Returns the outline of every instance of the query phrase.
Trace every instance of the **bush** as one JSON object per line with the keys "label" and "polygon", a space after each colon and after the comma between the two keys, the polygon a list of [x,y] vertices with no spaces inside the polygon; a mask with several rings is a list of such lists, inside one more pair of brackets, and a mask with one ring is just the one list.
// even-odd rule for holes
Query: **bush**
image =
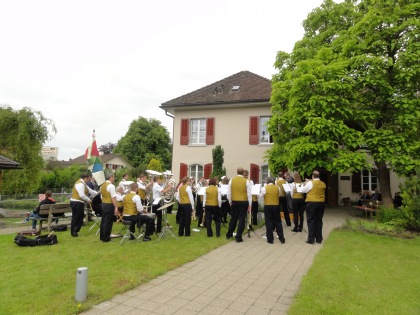
{"label": "bush", "polygon": [[405,228],[409,230],[420,231],[420,169],[416,169],[416,174],[411,177],[407,179],[405,183],[400,185],[401,195],[403,199],[402,214],[405,221]]}

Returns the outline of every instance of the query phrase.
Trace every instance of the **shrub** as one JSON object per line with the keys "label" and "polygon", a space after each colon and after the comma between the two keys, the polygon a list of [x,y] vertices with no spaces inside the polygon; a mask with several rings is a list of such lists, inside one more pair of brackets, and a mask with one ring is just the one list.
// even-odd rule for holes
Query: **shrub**
{"label": "shrub", "polygon": [[401,193],[403,200],[402,212],[404,220],[407,222],[405,228],[409,230],[420,231],[420,169],[416,169],[416,174],[406,180],[405,183],[400,185]]}

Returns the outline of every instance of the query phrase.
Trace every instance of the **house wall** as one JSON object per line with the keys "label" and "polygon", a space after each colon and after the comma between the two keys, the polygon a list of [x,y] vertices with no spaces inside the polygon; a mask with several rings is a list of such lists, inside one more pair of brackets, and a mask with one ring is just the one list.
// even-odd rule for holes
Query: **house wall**
{"label": "house wall", "polygon": [[[208,109],[181,111],[176,111],[174,121],[174,132],[172,170],[175,178],[178,182],[180,173],[180,163],[184,163],[188,165],[197,164],[204,165],[212,162],[212,150],[216,145],[220,145],[224,151],[224,166],[226,169],[228,178],[235,176],[237,167],[250,168],[250,163],[256,164],[260,166],[268,164],[264,160],[264,152],[273,146],[271,144],[249,145],[249,116],[271,116],[270,104],[266,104],[258,106],[250,107]],[[181,123],[181,119],[211,118],[215,117],[215,128],[214,145],[180,145]]]}
{"label": "house wall", "polygon": [[[338,186],[339,194],[339,204],[343,206],[342,198],[346,198],[348,197],[352,200],[350,201],[355,201],[359,198],[360,194],[361,193],[353,193],[352,191],[351,178],[351,173],[340,173],[338,178],[338,182],[339,188]],[[391,194],[393,197],[395,193],[400,191],[399,184],[405,182],[405,177],[399,177],[395,172],[391,172],[390,175]],[[350,180],[342,180],[341,178],[342,176],[346,176],[350,177]],[[380,186],[379,189],[380,191]]]}

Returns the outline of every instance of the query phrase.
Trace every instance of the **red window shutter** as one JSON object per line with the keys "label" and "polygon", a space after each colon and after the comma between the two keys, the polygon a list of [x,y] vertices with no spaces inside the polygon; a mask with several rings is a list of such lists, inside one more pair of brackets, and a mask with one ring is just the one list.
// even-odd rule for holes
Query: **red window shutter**
{"label": "red window shutter", "polygon": [[249,122],[249,144],[252,145],[259,144],[258,127],[258,117],[256,116],[251,116]]}
{"label": "red window shutter", "polygon": [[180,163],[180,178],[179,182],[181,182],[183,178],[187,176],[188,174],[188,165],[184,163]]}
{"label": "red window shutter", "polygon": [[213,145],[214,143],[214,128],[215,118],[207,118],[206,125],[206,144],[209,145]]}
{"label": "red window shutter", "polygon": [[362,191],[361,182],[361,173],[360,171],[358,172],[354,172],[352,175],[352,183],[351,181],[352,191],[354,193],[359,193]]}
{"label": "red window shutter", "polygon": [[189,119],[181,119],[181,129],[180,144],[183,145],[188,145],[189,141]]}
{"label": "red window shutter", "polygon": [[250,163],[250,179],[255,183],[253,184],[259,183],[259,173],[260,169],[258,165]]}
{"label": "red window shutter", "polygon": [[209,179],[211,175],[212,171],[212,163],[208,163],[210,164],[205,164],[204,167],[204,178]]}

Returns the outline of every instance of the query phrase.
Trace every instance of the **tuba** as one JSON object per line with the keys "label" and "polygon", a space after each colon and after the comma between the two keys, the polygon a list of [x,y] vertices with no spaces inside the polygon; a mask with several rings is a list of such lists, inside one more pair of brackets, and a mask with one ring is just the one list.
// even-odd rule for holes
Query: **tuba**
{"label": "tuba", "polygon": [[171,187],[162,197],[162,198],[164,201],[164,203],[169,203],[174,201],[174,199],[176,188],[176,182],[171,178],[173,175],[170,171],[166,170],[168,171],[163,172],[164,179],[163,188],[166,189],[170,184],[171,186]]}

